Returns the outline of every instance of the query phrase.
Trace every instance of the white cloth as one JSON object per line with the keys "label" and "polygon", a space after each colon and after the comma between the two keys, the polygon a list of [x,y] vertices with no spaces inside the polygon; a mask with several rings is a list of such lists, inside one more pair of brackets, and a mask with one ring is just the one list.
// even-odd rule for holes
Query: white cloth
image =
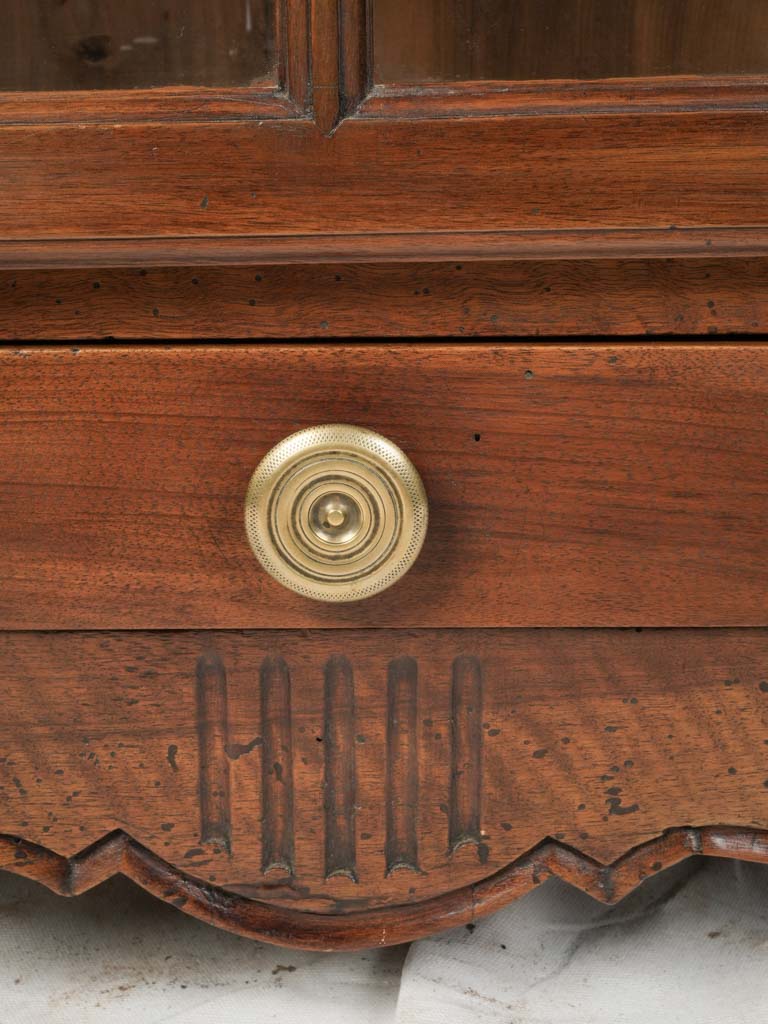
{"label": "white cloth", "polygon": [[413,945],[405,963],[396,1024],[644,1024],[765,1024],[768,1020],[768,867],[717,861],[702,861],[683,865],[650,881],[615,908],[608,908],[555,879],[469,932],[463,929]]}
{"label": "white cloth", "polygon": [[329,955],[297,952],[239,938],[199,922],[154,899],[124,879],[115,879],[73,900],[63,899],[28,881],[0,874],[0,1024],[209,1024],[368,1024],[392,1024],[405,948],[370,953]]}
{"label": "white cloth", "polygon": [[397,949],[334,955],[300,953],[250,942],[210,928],[150,898],[125,880],[115,879],[75,900],[64,900],[25,880],[0,874],[0,1024],[162,1024],[270,1024],[615,1024],[761,1024],[768,1021],[768,867],[702,861],[691,862],[652,880],[616,908],[606,908],[555,879],[472,930],[463,928]]}

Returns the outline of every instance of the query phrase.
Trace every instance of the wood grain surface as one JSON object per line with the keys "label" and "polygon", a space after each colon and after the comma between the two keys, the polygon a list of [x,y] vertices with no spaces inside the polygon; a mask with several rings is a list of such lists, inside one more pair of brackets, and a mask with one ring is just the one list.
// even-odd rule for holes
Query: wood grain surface
{"label": "wood grain surface", "polygon": [[[251,933],[266,929],[263,902],[286,912],[278,940],[330,945],[398,941],[491,910],[557,872],[608,902],[619,898],[646,876],[693,852],[765,858],[768,817],[768,635],[765,630],[541,630],[374,631],[1,634],[0,673],[4,711],[0,731],[0,832],[20,841],[3,849],[2,866],[45,878],[61,891],[76,892],[121,869],[165,896],[223,925]],[[352,914],[347,928],[327,918]],[[398,908],[382,919],[357,916]]]}
{"label": "wood grain surface", "polygon": [[[408,233],[441,243],[440,233],[527,231],[546,242],[547,233],[572,230],[655,229],[744,229],[764,226],[764,195],[768,178],[768,128],[759,110],[645,112],[641,109],[601,116],[453,117],[416,120],[347,118],[330,137],[306,120],[205,123],[6,126],[0,151],[0,187],[15,200],[0,206],[0,235],[9,242],[167,238],[198,238],[202,262],[205,240],[253,236],[305,236],[304,252],[312,252],[312,241],[340,231],[371,236]],[[420,258],[429,259],[427,241],[421,241]]]}
{"label": "wood grain surface", "polygon": [[[682,335],[768,334],[768,259],[587,260],[574,258],[548,261],[352,264],[216,267],[0,271],[0,337],[10,341],[57,340],[232,338],[435,337],[520,336]],[[71,248],[63,246],[60,255],[64,262],[74,257]],[[142,249],[133,246],[129,256],[137,261]]]}
{"label": "wood grain surface", "polygon": [[[295,345],[105,348],[7,348],[0,350],[0,629],[224,628],[550,626],[761,626],[766,624],[768,477],[768,348],[760,344],[465,345],[432,343],[404,345]],[[292,594],[264,573],[248,547],[242,516],[247,483],[258,462],[278,440],[305,426],[346,421],[373,429],[392,439],[412,458],[423,477],[431,508],[429,534],[417,565],[394,587],[364,602],[329,606]]]}

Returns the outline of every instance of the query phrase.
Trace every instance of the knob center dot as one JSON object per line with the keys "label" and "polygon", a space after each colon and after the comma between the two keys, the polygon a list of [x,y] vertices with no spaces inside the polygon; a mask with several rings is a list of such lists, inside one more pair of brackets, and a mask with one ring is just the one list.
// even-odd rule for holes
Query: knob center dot
{"label": "knob center dot", "polygon": [[361,528],[362,518],[361,510],[357,502],[349,495],[342,492],[325,493],[315,501],[309,511],[309,525],[312,533],[320,542],[336,547],[352,542]]}
{"label": "knob center dot", "polygon": [[325,525],[328,527],[338,527],[343,525],[346,519],[346,515],[343,509],[339,507],[331,507],[326,510]]}

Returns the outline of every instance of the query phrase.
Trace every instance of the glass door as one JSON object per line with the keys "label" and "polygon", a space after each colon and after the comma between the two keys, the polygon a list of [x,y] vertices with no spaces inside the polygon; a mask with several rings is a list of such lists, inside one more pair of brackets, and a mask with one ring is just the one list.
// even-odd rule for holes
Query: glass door
{"label": "glass door", "polygon": [[7,0],[2,4],[3,30],[0,39],[0,91],[39,92],[142,89],[167,86],[240,87],[277,80],[275,0]]}

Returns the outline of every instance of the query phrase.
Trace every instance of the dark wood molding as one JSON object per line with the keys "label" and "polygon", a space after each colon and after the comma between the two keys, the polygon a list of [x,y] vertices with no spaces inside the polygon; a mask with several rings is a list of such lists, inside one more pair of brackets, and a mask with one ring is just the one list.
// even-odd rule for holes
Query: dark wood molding
{"label": "dark wood molding", "polygon": [[407,119],[469,117],[557,116],[561,117],[624,113],[640,115],[667,112],[688,113],[696,111],[717,112],[763,110],[768,102],[768,78],[761,76],[727,76],[721,77],[675,76],[666,78],[618,79],[589,82],[570,81],[512,82],[483,81],[448,83],[428,83],[404,86],[379,84],[372,86],[356,113],[357,117]]}
{"label": "dark wood molding", "polygon": [[136,90],[41,93],[0,93],[0,129],[14,126],[97,125],[120,123],[199,123],[228,120],[278,119],[284,120],[305,116],[301,106],[276,84],[229,89],[178,86]]}
{"label": "dark wood molding", "polygon": [[503,869],[470,886],[425,901],[391,908],[336,914],[302,912],[237,895],[202,882],[177,869],[119,830],[69,858],[17,837],[0,836],[0,870],[27,877],[64,896],[76,896],[120,873],[149,893],[200,920],[242,936],[292,948],[326,951],[358,950],[410,942],[439,931],[472,923],[497,911],[555,876],[603,903],[617,904],[648,878],[696,855],[768,864],[768,832],[735,827],[676,827],[630,850],[611,864],[603,864],[550,838]]}
{"label": "dark wood molding", "polygon": [[76,268],[250,266],[257,264],[355,263],[490,261],[528,260],[533,261],[623,259],[698,259],[760,257],[768,255],[768,226],[668,228],[433,232],[386,232],[351,234],[106,238],[0,240],[0,270]]}

